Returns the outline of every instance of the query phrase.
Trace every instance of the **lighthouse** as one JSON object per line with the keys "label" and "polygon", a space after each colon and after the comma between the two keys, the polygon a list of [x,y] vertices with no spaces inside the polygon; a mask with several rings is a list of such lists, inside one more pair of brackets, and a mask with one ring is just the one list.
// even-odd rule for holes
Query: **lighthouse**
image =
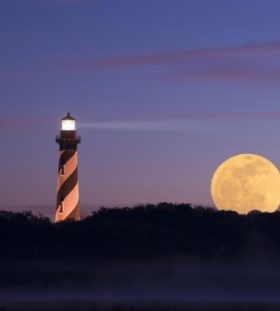
{"label": "lighthouse", "polygon": [[80,220],[79,196],[78,173],[78,169],[77,146],[81,141],[79,136],[77,136],[76,129],[76,120],[68,113],[61,121],[61,126],[60,135],[56,137],[56,141],[59,145],[59,163],[58,167],[57,190],[57,198],[55,216],[55,222],[67,220],[72,220],[76,221]]}

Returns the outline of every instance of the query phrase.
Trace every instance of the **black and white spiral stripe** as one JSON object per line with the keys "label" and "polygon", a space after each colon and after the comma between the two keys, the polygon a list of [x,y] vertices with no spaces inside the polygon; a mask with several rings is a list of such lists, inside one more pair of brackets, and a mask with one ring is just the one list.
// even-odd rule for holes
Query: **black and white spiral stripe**
{"label": "black and white spiral stripe", "polygon": [[60,150],[60,155],[58,172],[58,176],[57,199],[55,221],[61,221],[67,219],[80,220],[79,203],[79,196],[78,175],[78,171],[77,150]]}

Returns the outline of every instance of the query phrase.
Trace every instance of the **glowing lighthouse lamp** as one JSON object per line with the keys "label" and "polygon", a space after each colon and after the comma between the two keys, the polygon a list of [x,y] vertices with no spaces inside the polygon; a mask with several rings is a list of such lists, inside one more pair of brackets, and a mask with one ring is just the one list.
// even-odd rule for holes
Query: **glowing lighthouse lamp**
{"label": "glowing lighthouse lamp", "polygon": [[56,137],[56,141],[59,145],[59,163],[58,168],[57,191],[57,199],[55,215],[55,222],[66,220],[72,220],[76,221],[80,220],[79,195],[78,172],[77,146],[80,142],[80,137],[76,135],[76,120],[68,112],[67,116],[62,119],[60,135]]}
{"label": "glowing lighthouse lamp", "polygon": [[[68,113],[66,117],[63,120],[62,118],[62,123],[61,130],[64,131],[75,131],[76,129],[76,123],[75,119],[71,117],[70,114]],[[70,117],[72,118],[71,120]]]}

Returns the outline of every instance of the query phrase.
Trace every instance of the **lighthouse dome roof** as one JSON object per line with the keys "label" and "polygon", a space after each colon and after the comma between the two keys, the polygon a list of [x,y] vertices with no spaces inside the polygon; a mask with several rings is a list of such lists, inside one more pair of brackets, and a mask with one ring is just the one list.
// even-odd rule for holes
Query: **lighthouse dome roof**
{"label": "lighthouse dome roof", "polygon": [[61,119],[64,120],[77,120],[75,118],[71,116],[69,112],[68,112],[66,116],[63,118]]}

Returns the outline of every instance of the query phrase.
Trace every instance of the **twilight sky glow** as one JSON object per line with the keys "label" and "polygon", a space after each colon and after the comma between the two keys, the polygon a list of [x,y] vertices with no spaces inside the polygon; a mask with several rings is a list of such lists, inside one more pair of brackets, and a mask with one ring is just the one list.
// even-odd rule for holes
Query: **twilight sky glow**
{"label": "twilight sky glow", "polygon": [[130,205],[149,202],[154,203],[162,201],[198,203],[212,205],[209,188],[211,176],[219,164],[227,158],[238,153],[257,153],[266,157],[280,168],[280,143],[278,134],[280,130],[280,2],[276,0],[210,0],[0,0],[0,134],[1,138],[0,161],[1,182],[0,193],[0,209],[16,210],[29,209],[49,216],[53,214],[55,205],[58,147],[55,143],[55,135],[59,132],[60,120],[69,110],[77,119],[79,133],[82,137],[82,143],[79,147],[79,168],[81,207],[84,214],[101,205]]}

